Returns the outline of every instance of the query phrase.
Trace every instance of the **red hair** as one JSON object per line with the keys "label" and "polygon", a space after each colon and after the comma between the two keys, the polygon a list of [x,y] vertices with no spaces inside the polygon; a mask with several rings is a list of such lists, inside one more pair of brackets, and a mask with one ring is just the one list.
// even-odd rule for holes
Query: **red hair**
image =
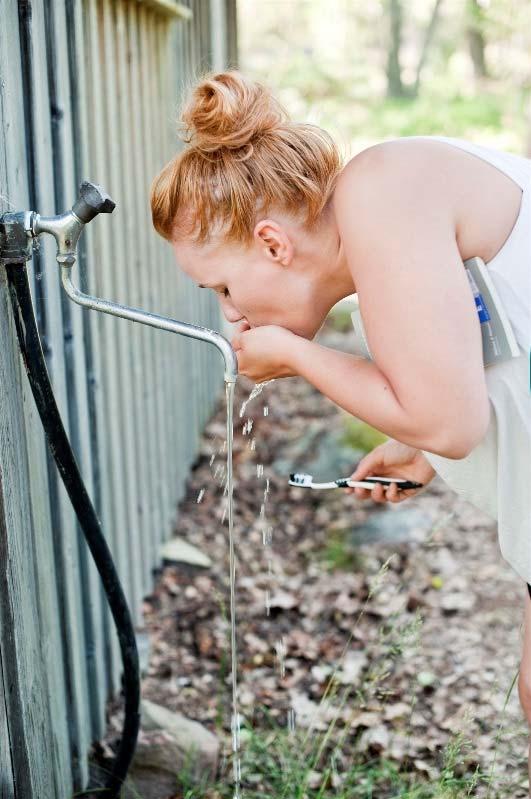
{"label": "red hair", "polygon": [[308,229],[316,224],[333,191],[342,166],[342,158],[331,136],[317,125],[290,122],[288,113],[265,85],[247,78],[237,69],[218,73],[204,72],[190,90],[181,109],[181,118],[186,130],[181,138],[189,145],[174,156],[152,181],[150,192],[152,219],[156,231],[168,241],[194,235],[194,242],[200,245],[208,241],[215,227],[222,229],[224,240],[247,245],[251,243],[258,214],[277,208],[300,219]]}

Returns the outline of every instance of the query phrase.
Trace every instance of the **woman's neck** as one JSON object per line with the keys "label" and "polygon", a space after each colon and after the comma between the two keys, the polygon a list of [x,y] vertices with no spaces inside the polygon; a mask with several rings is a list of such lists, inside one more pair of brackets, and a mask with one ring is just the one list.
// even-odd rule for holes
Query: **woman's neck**
{"label": "woman's neck", "polygon": [[331,210],[327,217],[326,224],[323,228],[323,242],[322,253],[328,253],[325,263],[329,266],[324,277],[327,289],[331,292],[333,304],[357,291],[348,264],[334,214]]}

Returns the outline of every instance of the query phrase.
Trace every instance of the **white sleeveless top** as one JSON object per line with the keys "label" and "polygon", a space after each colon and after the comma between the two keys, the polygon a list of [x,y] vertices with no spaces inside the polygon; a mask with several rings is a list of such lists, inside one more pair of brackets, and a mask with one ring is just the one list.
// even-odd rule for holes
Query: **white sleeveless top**
{"label": "white sleeveless top", "polygon": [[491,409],[490,423],[485,437],[467,457],[458,460],[450,459],[425,451],[425,456],[440,476],[456,493],[498,521],[498,538],[502,556],[522,579],[531,584],[531,159],[479,145],[457,138],[438,136],[412,136],[407,138],[426,138],[439,140],[460,148],[487,161],[513,179],[523,189],[519,216],[509,236],[498,253],[486,264],[512,326],[521,351],[521,356],[485,368],[485,375]]}
{"label": "white sleeveless top", "polygon": [[440,136],[418,137],[413,136],[407,138],[429,138],[445,142],[461,148],[485,160],[513,179],[522,189],[521,205],[518,217],[509,236],[498,252],[486,265],[502,302],[507,311],[518,343],[526,350],[531,350],[531,160],[518,155],[471,143],[460,139]]}

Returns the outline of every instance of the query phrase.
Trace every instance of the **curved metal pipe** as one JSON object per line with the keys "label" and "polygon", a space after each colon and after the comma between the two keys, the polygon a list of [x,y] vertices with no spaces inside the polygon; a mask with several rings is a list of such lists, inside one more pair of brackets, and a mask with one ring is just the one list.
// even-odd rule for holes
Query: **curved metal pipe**
{"label": "curved metal pipe", "polygon": [[204,327],[186,323],[138,308],[123,305],[84,293],[75,286],[71,279],[71,264],[61,264],[61,281],[66,292],[71,299],[82,306],[168,331],[213,344],[222,354],[225,364],[225,382],[236,382],[238,374],[238,366],[236,354],[228,340],[218,332]]}

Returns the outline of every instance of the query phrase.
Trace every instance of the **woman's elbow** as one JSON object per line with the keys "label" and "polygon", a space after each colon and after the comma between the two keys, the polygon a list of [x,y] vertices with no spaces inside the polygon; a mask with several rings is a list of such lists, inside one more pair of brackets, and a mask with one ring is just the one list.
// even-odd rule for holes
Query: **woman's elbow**
{"label": "woman's elbow", "polygon": [[455,417],[444,425],[439,434],[434,436],[430,446],[422,448],[449,459],[462,459],[468,456],[480,443],[486,435],[490,423],[491,405],[487,397],[485,403],[480,402],[467,414],[462,414],[460,419]]}

